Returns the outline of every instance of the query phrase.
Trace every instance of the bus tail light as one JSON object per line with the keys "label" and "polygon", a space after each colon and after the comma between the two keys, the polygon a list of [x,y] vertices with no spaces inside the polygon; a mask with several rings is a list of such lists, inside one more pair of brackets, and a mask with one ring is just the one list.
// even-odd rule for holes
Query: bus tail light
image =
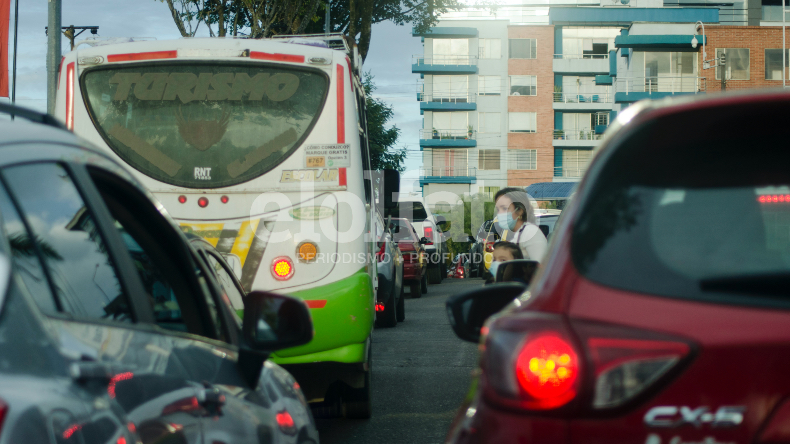
{"label": "bus tail light", "polygon": [[275,279],[280,281],[284,281],[289,279],[293,276],[294,272],[294,268],[292,260],[287,257],[283,256],[275,259],[272,263],[272,274]]}
{"label": "bus tail light", "polygon": [[207,198],[205,197],[200,197],[197,202],[199,207],[204,208],[205,208],[208,206],[209,202]]}
{"label": "bus tail light", "polygon": [[138,61],[145,60],[153,60],[177,58],[177,50],[172,50],[170,51],[165,51],[145,52],[137,53],[115,54],[107,55],[107,61],[110,62]]}
{"label": "bus tail light", "polygon": [[65,102],[66,110],[65,114],[66,126],[68,130],[73,131],[74,123],[74,85],[75,67],[75,63],[72,62],[67,65],[66,84],[66,97]]}
{"label": "bus tail light", "polygon": [[223,195],[220,199],[221,203],[226,204],[229,202],[229,197],[225,195]]}
{"label": "bus tail light", "polygon": [[182,204],[186,203],[187,199],[187,197],[183,195],[180,195],[178,198],[178,202]]}
{"label": "bus tail light", "polygon": [[306,262],[310,262],[314,261],[317,255],[317,244],[310,242],[305,242],[300,244],[298,248],[298,256],[301,261]]}

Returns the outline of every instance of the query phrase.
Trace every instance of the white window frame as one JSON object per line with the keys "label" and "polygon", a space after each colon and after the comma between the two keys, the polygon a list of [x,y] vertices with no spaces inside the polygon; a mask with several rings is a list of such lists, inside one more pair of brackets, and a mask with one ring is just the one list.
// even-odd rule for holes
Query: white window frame
{"label": "white window frame", "polygon": [[[508,162],[507,164],[508,170],[537,170],[537,149],[513,149],[508,151]],[[522,166],[521,162],[527,163],[526,168],[519,168]],[[528,154],[530,154],[529,158],[520,159],[520,157],[524,157]]]}
{"label": "white window frame", "polygon": [[[495,75],[478,75],[478,95],[502,95],[502,77]],[[495,92],[482,92],[485,88],[485,80],[488,78],[497,78],[498,85]]]}
{"label": "white window frame", "polygon": [[[478,38],[478,59],[502,59],[502,45],[501,38]],[[493,43],[498,41],[499,57],[488,56],[491,51],[491,47],[498,47]]]}
{"label": "white window frame", "polygon": [[[501,150],[497,149],[479,149],[478,152],[478,170],[492,171],[496,171],[501,170],[502,162],[502,154]],[[485,151],[490,152],[495,152],[499,154],[497,160],[498,168],[484,168],[484,161],[492,161],[489,159],[484,159],[483,152]]]}
{"label": "white window frame", "polygon": [[[528,133],[533,134],[537,132],[537,112],[508,112],[508,133]],[[520,129],[514,130],[513,127],[514,118],[518,118],[519,117],[533,121],[527,123],[534,123],[533,128],[529,129],[522,130]]]}
{"label": "white window frame", "polygon": [[[537,75],[509,75],[509,83],[508,94],[511,96],[537,96]],[[532,85],[518,85],[523,86],[532,87],[534,91],[534,94],[519,94],[521,93],[513,94],[513,82],[514,78],[524,78],[532,80]]]}
{"label": "white window frame", "polygon": [[[531,38],[508,38],[508,58],[511,59],[532,60],[537,59],[538,43],[537,39]],[[535,40],[535,52],[532,57],[512,57],[511,55],[510,42],[514,40]],[[531,44],[530,47],[531,49]]]}

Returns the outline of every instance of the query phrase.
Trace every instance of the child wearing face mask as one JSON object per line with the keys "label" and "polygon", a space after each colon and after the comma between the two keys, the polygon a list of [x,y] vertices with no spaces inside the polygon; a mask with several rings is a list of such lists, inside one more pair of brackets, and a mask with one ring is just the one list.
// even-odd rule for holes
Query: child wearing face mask
{"label": "child wearing face mask", "polygon": [[494,201],[498,228],[502,233],[502,239],[516,244],[520,248],[523,258],[540,262],[543,257],[547,247],[547,239],[539,228],[528,196],[522,189],[514,188],[504,188],[496,193]]}
{"label": "child wearing face mask", "polygon": [[489,269],[491,276],[486,282],[486,284],[493,283],[495,280],[499,266],[504,262],[519,259],[523,259],[523,255],[521,250],[517,244],[505,241],[494,243],[493,259]]}

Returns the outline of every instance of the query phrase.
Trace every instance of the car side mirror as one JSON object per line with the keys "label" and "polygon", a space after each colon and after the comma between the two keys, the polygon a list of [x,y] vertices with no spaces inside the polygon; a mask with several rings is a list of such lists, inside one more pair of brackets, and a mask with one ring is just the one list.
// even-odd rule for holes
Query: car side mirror
{"label": "car side mirror", "polygon": [[524,285],[529,285],[530,281],[540,265],[538,261],[526,260],[525,259],[502,262],[497,269],[497,274],[495,278],[495,282],[515,282]]}
{"label": "car side mirror", "polygon": [[400,185],[400,174],[397,170],[391,169],[385,169],[383,172],[383,181],[384,205],[385,209],[390,209],[397,208]]}
{"label": "car side mirror", "polygon": [[422,245],[428,244],[430,242],[426,237],[422,237],[421,239],[420,237],[419,243]]}
{"label": "car side mirror", "polygon": [[460,339],[477,343],[480,339],[480,332],[486,320],[492,315],[500,311],[525,291],[525,286],[515,283],[501,283],[503,284],[490,285],[448,298],[446,305],[449,321],[455,333]]}
{"label": "car side mirror", "polygon": [[283,349],[306,344],[312,340],[314,332],[311,316],[307,305],[301,300],[288,296],[261,291],[252,291],[245,296],[243,327],[243,338],[248,346],[259,351],[272,352]]}

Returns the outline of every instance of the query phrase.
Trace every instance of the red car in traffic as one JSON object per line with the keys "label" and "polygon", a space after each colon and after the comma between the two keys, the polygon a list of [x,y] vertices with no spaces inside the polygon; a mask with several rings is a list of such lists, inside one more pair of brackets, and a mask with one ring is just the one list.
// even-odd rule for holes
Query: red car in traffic
{"label": "red car in traffic", "polygon": [[579,188],[558,222],[549,251],[526,291],[520,284],[496,284],[449,298],[447,305],[453,330],[463,339],[480,342],[481,358],[474,388],[460,410],[447,437],[447,443],[554,443],[649,444],[790,443],[790,260],[790,155],[786,131],[790,105],[790,94],[778,92],[638,103],[624,110],[608,130]]}
{"label": "red car in traffic", "polygon": [[402,218],[391,218],[391,227],[394,237],[403,256],[404,261],[403,278],[404,285],[409,285],[412,298],[419,298],[422,294],[427,293],[427,267],[426,254],[424,246],[428,241],[425,237],[419,238],[413,225],[408,219]]}

